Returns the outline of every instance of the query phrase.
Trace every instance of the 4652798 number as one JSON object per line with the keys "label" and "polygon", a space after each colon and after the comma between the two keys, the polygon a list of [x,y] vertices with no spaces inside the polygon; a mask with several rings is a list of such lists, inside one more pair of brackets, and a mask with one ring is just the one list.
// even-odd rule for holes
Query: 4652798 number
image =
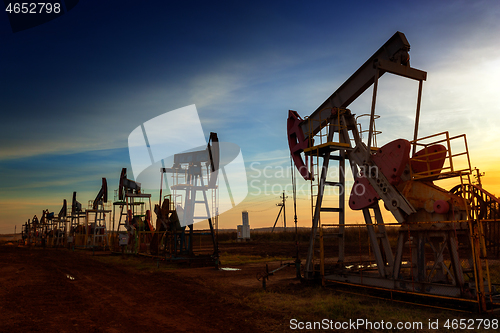
{"label": "4652798 number", "polygon": [[499,319],[467,319],[461,318],[463,319],[447,319],[443,327],[447,329],[458,330],[456,329],[465,330],[470,330],[483,329],[487,330],[491,329],[494,330],[498,330],[499,326]]}
{"label": "4652798 number", "polygon": [[61,3],[40,2],[42,3],[29,2],[31,3],[9,3],[6,8],[6,12],[18,14],[18,13],[27,14],[35,14],[48,13],[46,14],[55,13],[61,13]]}

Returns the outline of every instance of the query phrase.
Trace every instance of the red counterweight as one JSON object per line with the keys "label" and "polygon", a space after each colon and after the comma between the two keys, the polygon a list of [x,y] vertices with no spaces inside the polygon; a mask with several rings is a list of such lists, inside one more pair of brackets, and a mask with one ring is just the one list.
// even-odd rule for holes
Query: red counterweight
{"label": "red counterweight", "polygon": [[398,139],[388,143],[379,149],[373,156],[372,154],[372,159],[378,168],[378,172],[381,172],[388,180],[393,185],[397,185],[401,180],[401,176],[405,168],[409,161],[410,142],[404,139]]}
{"label": "red counterweight", "polygon": [[380,198],[367,179],[368,173],[382,173],[392,185],[396,185],[401,182],[401,176],[405,168],[409,161],[410,142],[403,139],[398,139],[387,144],[380,148],[376,153],[372,155],[372,160],[376,165],[370,166],[368,170],[364,170],[361,176],[357,177],[350,195],[349,204],[350,208],[354,210],[360,210],[371,206]]}
{"label": "red counterweight", "polygon": [[439,175],[444,164],[445,160],[447,156],[447,148],[443,145],[439,144],[436,144],[426,147],[415,153],[410,162],[413,173],[426,176],[435,175]]}

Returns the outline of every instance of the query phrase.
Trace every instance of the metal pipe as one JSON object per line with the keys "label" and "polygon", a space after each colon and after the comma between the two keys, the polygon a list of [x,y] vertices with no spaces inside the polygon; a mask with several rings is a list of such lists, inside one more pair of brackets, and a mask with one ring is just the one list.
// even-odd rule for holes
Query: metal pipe
{"label": "metal pipe", "polygon": [[419,119],[420,113],[421,98],[422,92],[423,80],[419,80],[419,85],[417,101],[416,112],[415,124],[414,133],[413,143],[412,156],[416,153],[416,142],[418,134]]}
{"label": "metal pipe", "polygon": [[379,71],[377,68],[374,79],[374,86],[373,91],[372,102],[370,118],[369,132],[368,139],[368,151],[369,155],[371,153],[370,150],[372,141],[374,122],[375,112],[376,98],[378,85]]}

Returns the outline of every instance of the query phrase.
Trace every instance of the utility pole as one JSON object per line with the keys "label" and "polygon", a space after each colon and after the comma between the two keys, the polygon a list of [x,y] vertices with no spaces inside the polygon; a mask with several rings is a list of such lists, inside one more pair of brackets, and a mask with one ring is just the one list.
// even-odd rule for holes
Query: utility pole
{"label": "utility pole", "polygon": [[282,196],[280,196],[280,199],[282,199],[282,202],[275,205],[281,207],[275,222],[273,227],[272,232],[273,232],[277,222],[280,216],[282,211],[283,211],[284,221],[284,231],[286,231],[286,216],[285,205],[285,201],[288,197],[289,196],[285,196],[285,192],[284,190]]}
{"label": "utility pole", "polygon": [[476,178],[477,182],[477,185],[482,188],[481,177],[485,175],[485,173],[484,172],[480,173],[479,170],[480,169],[474,168],[473,172],[474,171],[475,171],[474,178]]}
{"label": "utility pole", "polygon": [[286,231],[286,211],[285,202],[288,197],[289,196],[285,196],[285,191],[283,191],[283,195],[279,197],[282,199],[282,202],[276,205],[278,206],[282,206],[283,208],[284,227],[284,231]]}

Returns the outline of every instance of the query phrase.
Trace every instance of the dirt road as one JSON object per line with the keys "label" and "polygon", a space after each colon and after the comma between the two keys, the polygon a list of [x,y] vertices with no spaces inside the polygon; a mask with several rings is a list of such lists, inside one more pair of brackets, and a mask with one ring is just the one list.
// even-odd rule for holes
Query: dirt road
{"label": "dirt road", "polygon": [[[98,260],[90,252],[8,246],[0,246],[0,332],[146,332],[152,329],[156,332],[262,332],[283,331],[285,322],[278,314],[249,307],[244,301],[244,294],[259,287],[259,282],[255,280],[255,273],[263,264],[256,266],[255,271],[235,273],[221,272],[209,267],[194,269],[143,271]],[[231,289],[240,290],[231,294]]]}

